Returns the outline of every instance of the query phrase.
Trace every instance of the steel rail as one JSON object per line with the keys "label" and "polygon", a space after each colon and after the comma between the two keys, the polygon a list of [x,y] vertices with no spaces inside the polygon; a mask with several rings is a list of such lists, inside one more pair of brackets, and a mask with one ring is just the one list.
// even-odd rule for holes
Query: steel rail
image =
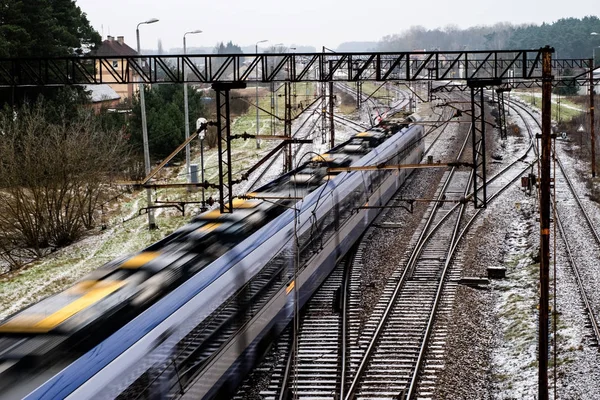
{"label": "steel rail", "polygon": [[[579,269],[576,262],[566,233],[563,224],[560,214],[557,208],[555,208],[556,216],[557,214],[556,222],[563,240],[572,269],[577,281],[578,287],[592,327],[597,343],[600,344],[600,329],[597,322],[592,308],[585,291]],[[577,198],[574,192],[573,195]],[[587,214],[586,219],[587,221]]]}
{"label": "steel rail", "polygon": [[[405,268],[400,278],[396,284],[393,293],[367,347],[346,395],[345,400],[351,400],[357,391],[359,383],[366,368],[378,340],[391,313],[393,307],[407,278],[408,271],[412,270],[418,258],[426,243],[431,236],[453,211],[455,207],[447,213],[437,225],[430,230],[434,218],[436,214],[435,210],[432,210],[417,241],[417,245],[413,250]],[[450,183],[452,177],[456,168],[452,168],[438,195],[438,199],[441,199]],[[462,154],[470,138],[470,134],[467,134],[459,154]]]}
{"label": "steel rail", "polygon": [[[557,216],[557,225],[566,248],[568,257],[579,288],[580,294],[589,318],[597,343],[600,344],[600,327],[596,319],[595,314],[590,303],[585,290],[583,281],[572,250],[557,207],[553,201],[553,205]],[[555,155],[555,159],[571,193],[584,217],[585,220],[592,233],[597,244],[600,245],[600,237],[580,199],[571,180],[568,176],[561,160]],[[540,127],[539,121],[533,115],[530,111],[519,105],[522,109],[532,117]]]}
{"label": "steel rail", "polygon": [[[464,232],[459,232],[462,219],[467,205],[464,203],[459,205],[459,212],[453,229],[449,247],[437,290],[431,310],[415,366],[408,388],[407,399],[412,399],[415,395],[416,390],[419,377],[419,373],[428,347],[428,343],[434,327],[435,319],[445,285],[446,278],[452,262],[455,247]],[[474,170],[472,170],[465,188],[465,195],[472,183],[474,176]]]}
{"label": "steel rail", "polygon": [[[468,230],[474,221],[481,213],[483,209],[477,209],[475,213],[469,220],[460,232],[457,231],[460,226],[460,216],[457,220],[457,224],[453,233],[452,244],[447,255],[446,260],[442,274],[442,282],[446,275],[447,271],[451,264],[461,239],[465,237]],[[415,368],[407,396],[407,399],[412,399],[415,394],[418,377],[418,372],[427,351],[427,344],[433,328],[435,312],[432,313],[426,331],[425,338],[422,343],[417,364]],[[503,169],[488,181],[488,185],[493,181],[502,175],[514,166],[517,162],[522,161],[533,147],[534,143],[533,135],[529,126],[526,124],[530,138],[530,144],[523,155]],[[522,172],[518,174],[505,185],[491,196],[489,201],[494,200],[517,180],[522,174]],[[444,288],[440,284],[433,308],[434,312],[437,308]],[[464,214],[465,205],[461,204],[460,215]],[[471,175],[469,180],[473,179]],[[530,168],[529,166],[524,171]]]}

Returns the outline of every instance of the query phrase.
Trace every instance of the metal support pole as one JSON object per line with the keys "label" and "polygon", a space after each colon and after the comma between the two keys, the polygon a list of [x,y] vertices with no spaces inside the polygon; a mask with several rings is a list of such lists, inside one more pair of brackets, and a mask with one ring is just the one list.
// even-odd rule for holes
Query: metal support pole
{"label": "metal support pole", "polygon": [[[259,133],[259,95],[258,91],[259,77],[259,72],[258,74],[259,66],[257,62],[255,71],[256,85],[255,89],[256,93],[256,134],[258,137]],[[257,59],[258,57],[258,44],[267,42],[269,40],[262,40],[255,43],[255,51]],[[262,73],[264,77],[266,75],[264,69],[267,63],[263,62],[262,69]],[[256,141],[256,148],[260,150],[260,140],[257,138]]]}
{"label": "metal support pole", "polygon": [[[276,123],[276,115],[275,102],[276,90],[276,86],[274,81],[270,81],[270,95],[271,93],[270,100],[270,119],[271,135],[275,135],[276,133],[275,125]],[[272,66],[270,72],[272,75],[273,71]]]}
{"label": "metal support pole", "polygon": [[[201,172],[201,181],[204,186],[205,180],[205,175],[204,160],[203,143],[204,139],[202,138],[200,141],[200,152]],[[206,209],[205,194],[205,188],[203,185],[201,190],[202,194],[202,209]]]}
{"label": "metal support pole", "polygon": [[428,91],[428,102],[431,102],[433,98],[433,94],[432,92],[433,86],[432,81],[433,83],[434,69],[430,68],[428,68],[428,79],[427,83]]}
{"label": "metal support pole", "polygon": [[539,337],[538,341],[539,363],[538,400],[548,400],[548,348],[549,342],[548,338],[549,332],[549,276],[550,244],[550,207],[551,153],[552,149],[551,128],[551,112],[552,74],[552,48],[547,47],[543,49],[542,58],[542,121],[541,144],[541,168],[540,191],[540,290],[539,323]]}
{"label": "metal support pole", "polygon": [[[257,63],[256,70],[256,85],[255,89],[256,93],[256,134],[258,137],[259,133],[259,105],[258,84],[259,80],[258,73],[258,65]],[[256,148],[260,150],[260,141],[257,137],[256,142]],[[258,58],[258,42],[256,45],[256,49],[255,50]]]}
{"label": "metal support pole", "polygon": [[590,118],[590,124],[591,146],[591,155],[592,159],[591,163],[592,163],[591,167],[592,177],[595,177],[596,173],[595,174],[596,169],[595,154],[595,128],[594,119],[595,121],[594,114],[594,80],[593,73],[594,69],[593,64],[593,60],[590,60],[590,114],[589,112]]}
{"label": "metal support pole", "polygon": [[333,89],[334,85],[333,81],[329,81],[329,114],[330,136],[330,148],[333,148],[335,145],[335,135],[334,114],[334,102],[335,98]]}
{"label": "metal support pole", "polygon": [[321,144],[327,144],[326,138],[327,134],[327,101],[328,100],[327,93],[327,85],[325,81],[322,81],[320,87],[321,85]]}
{"label": "metal support pole", "polygon": [[233,211],[233,190],[231,150],[230,145],[231,138],[230,123],[230,103],[229,94],[231,89],[239,89],[247,87],[245,83],[216,83],[211,86],[216,93],[217,122],[218,150],[219,187],[220,191],[219,197],[221,213],[229,213]]}
{"label": "metal support pole", "polygon": [[[284,134],[287,138],[292,136],[292,120],[291,87],[291,82],[285,82],[284,87],[285,108],[284,127]],[[293,146],[291,141],[286,144],[284,152],[285,156],[284,164],[285,166],[285,171],[288,172],[293,169]]]}
{"label": "metal support pole", "polygon": [[[255,86],[256,92],[256,134],[258,137],[259,133],[259,105],[258,84],[258,64],[256,67],[256,88]],[[257,137],[256,142],[256,148],[260,150],[260,141]],[[257,52],[257,47],[256,50]]]}
{"label": "metal support pole", "polygon": [[496,89],[498,104],[498,124],[499,126],[501,139],[504,140],[507,138],[507,123],[506,118],[507,110],[504,93],[507,92],[510,96],[510,89],[498,88],[500,89]]}
{"label": "metal support pole", "polygon": [[486,165],[485,136],[485,118],[484,89],[489,82],[482,82],[472,81],[467,83],[471,88],[471,124],[472,146],[474,174],[473,185],[474,208],[485,208],[487,205],[487,188]]}
{"label": "metal support pole", "polygon": [[[146,175],[149,175],[151,171],[147,125],[147,121],[145,105],[144,85],[140,77],[138,75],[139,85],[140,105],[141,111],[142,125],[145,171]],[[150,230],[156,229],[157,227],[154,216],[154,211],[152,201],[152,193],[150,188],[146,189],[147,198],[148,226]],[[136,29],[137,49],[138,54],[141,54],[140,47],[139,25],[144,23],[140,23]]]}

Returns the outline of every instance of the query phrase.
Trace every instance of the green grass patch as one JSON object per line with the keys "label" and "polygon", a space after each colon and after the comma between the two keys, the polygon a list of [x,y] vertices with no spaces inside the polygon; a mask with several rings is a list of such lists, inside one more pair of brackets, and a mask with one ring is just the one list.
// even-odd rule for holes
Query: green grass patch
{"label": "green grass patch", "polygon": [[[569,121],[585,112],[579,110],[583,106],[571,101],[566,97],[560,97],[560,111],[559,109],[559,105],[554,102],[558,100],[553,97],[551,107],[551,115],[553,120],[560,122]],[[516,92],[513,93],[528,104],[541,109],[541,97],[534,96],[534,93]]]}

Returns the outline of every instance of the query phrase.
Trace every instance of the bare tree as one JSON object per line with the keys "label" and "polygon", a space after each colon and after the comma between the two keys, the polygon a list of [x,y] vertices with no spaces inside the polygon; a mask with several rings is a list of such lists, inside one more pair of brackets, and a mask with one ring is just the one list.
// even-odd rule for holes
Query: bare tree
{"label": "bare tree", "polygon": [[112,175],[121,170],[127,151],[127,144],[122,132],[102,130],[97,120],[89,110],[83,109],[75,119],[58,124],[49,123],[45,116],[46,108],[40,103],[32,108],[25,107],[17,112],[7,111],[0,114],[0,131],[2,135],[0,142],[0,255],[11,264],[42,256],[54,248],[65,246],[80,238],[85,231],[93,227],[95,218]]}

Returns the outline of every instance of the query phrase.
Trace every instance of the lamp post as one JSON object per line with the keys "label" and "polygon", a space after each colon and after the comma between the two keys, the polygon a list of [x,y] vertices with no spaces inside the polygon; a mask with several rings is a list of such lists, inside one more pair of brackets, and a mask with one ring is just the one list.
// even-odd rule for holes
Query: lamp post
{"label": "lamp post", "polygon": [[[151,170],[148,140],[147,123],[145,106],[144,85],[140,77],[138,75],[139,82],[140,102],[142,121],[143,144],[144,150],[144,160],[146,177],[150,174]],[[149,229],[155,229],[157,228],[154,217],[154,213],[152,207],[152,200],[151,189],[147,187],[148,219]],[[139,26],[143,24],[151,24],[159,21],[158,19],[154,18],[138,23],[136,28],[137,50],[138,54],[141,55],[140,44]]]}
{"label": "lamp post", "polygon": [[[276,83],[272,80],[272,90],[271,94],[272,94],[271,98],[272,104],[271,103],[272,112],[275,114],[271,116],[271,122],[272,134],[275,134],[275,125],[276,121],[275,119],[278,115],[278,93],[277,95],[278,88],[276,87]],[[276,52],[278,47],[283,45],[283,43],[279,43],[272,45],[270,49],[274,52]],[[275,66],[271,65],[271,74],[273,71],[274,67]]]}
{"label": "lamp post", "polygon": [[[188,98],[187,81],[185,75],[185,69],[184,72],[184,108],[185,130],[185,138],[187,142],[190,134],[189,127],[189,119]],[[191,181],[190,162],[190,147],[189,142],[186,146],[186,172],[188,177],[187,181],[190,182]],[[186,53],[186,35],[191,34],[198,34],[203,32],[200,30],[195,30],[184,33],[183,38],[183,50],[184,56]]]}
{"label": "lamp post", "polygon": [[[259,79],[258,74],[258,69],[259,67],[257,63],[256,68],[256,134],[258,137],[259,133],[259,108],[258,87],[258,83]],[[256,56],[258,57],[258,44],[267,42],[269,40],[263,40],[256,42],[255,47]],[[257,136],[256,141],[256,148],[260,150],[260,141]]]}

